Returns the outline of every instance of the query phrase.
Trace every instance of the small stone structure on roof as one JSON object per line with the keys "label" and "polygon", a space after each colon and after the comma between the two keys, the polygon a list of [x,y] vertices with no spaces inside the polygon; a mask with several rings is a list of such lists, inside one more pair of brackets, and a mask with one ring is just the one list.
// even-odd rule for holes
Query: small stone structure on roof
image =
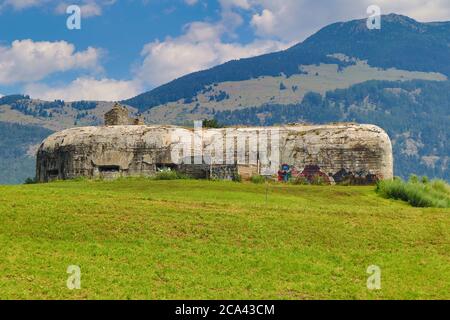
{"label": "small stone structure on roof", "polygon": [[144,121],[142,116],[138,116],[137,118],[132,118],[129,116],[129,112],[128,108],[119,104],[120,103],[115,103],[112,109],[106,113],[104,117],[105,125],[109,126],[124,125],[144,125]]}

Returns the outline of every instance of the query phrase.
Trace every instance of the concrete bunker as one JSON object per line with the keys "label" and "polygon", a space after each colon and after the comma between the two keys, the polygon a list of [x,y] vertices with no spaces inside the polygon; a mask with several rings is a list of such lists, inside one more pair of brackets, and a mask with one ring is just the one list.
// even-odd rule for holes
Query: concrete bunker
{"label": "concrete bunker", "polygon": [[381,179],[391,179],[393,175],[392,145],[388,136],[381,128],[371,125],[345,124],[316,125],[304,125],[273,127],[232,128],[216,129],[200,129],[196,130],[173,126],[124,125],[74,128],[55,133],[42,143],[37,153],[37,181],[44,182],[60,179],[71,179],[79,177],[96,178],[112,178],[132,176],[154,176],[160,170],[175,170],[195,178],[206,179],[234,179],[238,176],[248,180],[252,175],[272,175],[276,178],[282,164],[288,164],[290,177],[302,177],[311,180],[318,176],[327,183],[372,184]]}

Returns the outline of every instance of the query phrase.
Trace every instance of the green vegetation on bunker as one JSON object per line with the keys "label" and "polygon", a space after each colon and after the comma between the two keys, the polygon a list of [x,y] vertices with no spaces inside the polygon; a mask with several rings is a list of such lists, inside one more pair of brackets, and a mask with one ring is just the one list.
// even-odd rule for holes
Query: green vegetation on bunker
{"label": "green vegetation on bunker", "polygon": [[[261,299],[450,299],[450,209],[415,208],[401,201],[384,199],[376,194],[373,187],[310,186],[270,184],[267,203],[265,184],[184,180],[160,181],[141,179],[125,179],[116,181],[76,181],[45,184],[0,187],[0,299]],[[81,267],[81,290],[71,290],[66,287],[68,265],[76,265]],[[381,267],[381,290],[367,290],[367,268],[372,265]]]}

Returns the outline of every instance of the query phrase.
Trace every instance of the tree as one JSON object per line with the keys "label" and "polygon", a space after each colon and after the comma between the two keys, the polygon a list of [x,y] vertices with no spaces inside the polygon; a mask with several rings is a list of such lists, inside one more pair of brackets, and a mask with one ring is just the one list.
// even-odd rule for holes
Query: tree
{"label": "tree", "polygon": [[223,128],[223,124],[222,126],[216,119],[204,119],[202,124],[204,128]]}

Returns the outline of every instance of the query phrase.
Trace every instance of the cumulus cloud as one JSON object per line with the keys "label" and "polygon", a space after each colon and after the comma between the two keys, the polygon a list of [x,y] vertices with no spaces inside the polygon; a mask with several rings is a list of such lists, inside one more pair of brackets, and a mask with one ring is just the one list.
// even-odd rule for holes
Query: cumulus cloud
{"label": "cumulus cloud", "polygon": [[273,12],[267,9],[264,9],[261,14],[256,14],[252,17],[251,21],[251,25],[254,26],[257,31],[260,35],[269,34],[273,34],[275,30],[276,18]]}
{"label": "cumulus cloud", "polygon": [[104,78],[99,80],[87,77],[81,77],[66,85],[54,87],[50,87],[44,84],[35,83],[26,85],[25,89],[25,93],[30,95],[31,97],[50,101],[57,99],[61,99],[67,101],[86,100],[109,101],[117,101],[130,98],[142,92],[140,86],[137,82],[131,81],[123,81]]}
{"label": "cumulus cloud", "polygon": [[39,43],[29,39],[27,40],[15,40],[10,47],[0,47],[0,84],[11,84],[38,81],[55,72],[62,72],[77,69],[88,69],[92,71],[100,71],[99,59],[101,54],[100,50],[95,48],[89,47],[85,51],[75,52],[75,46],[65,41],[52,42],[44,41]]}
{"label": "cumulus cloud", "polygon": [[232,43],[222,42],[221,37],[225,30],[221,24],[216,25],[202,22],[195,22],[186,26],[185,32],[182,36],[175,38],[167,38],[163,41],[155,41],[146,45],[142,51],[142,55],[144,60],[137,73],[138,79],[151,86],[159,85],[186,74],[201,70],[235,59],[254,56],[286,48],[288,44],[276,41],[272,41],[258,40],[248,44]]}

